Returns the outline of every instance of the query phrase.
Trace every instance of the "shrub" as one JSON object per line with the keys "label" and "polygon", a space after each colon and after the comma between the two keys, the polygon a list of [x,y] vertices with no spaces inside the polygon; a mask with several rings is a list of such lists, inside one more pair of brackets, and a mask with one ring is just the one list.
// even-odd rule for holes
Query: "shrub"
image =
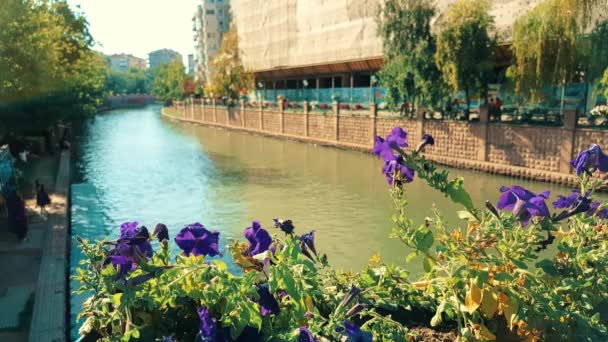
{"label": "shrub", "polygon": [[[81,332],[96,332],[103,341],[123,340],[220,341],[232,340],[309,341],[372,341],[406,341],[416,334],[407,325],[418,324],[434,327],[455,327],[461,340],[607,340],[606,324],[598,312],[608,293],[608,223],[608,203],[595,200],[596,190],[607,184],[591,176],[596,172],[608,172],[608,158],[596,144],[581,152],[571,164],[580,180],[579,186],[569,194],[560,195],[553,203],[556,212],[551,214],[547,205],[549,191],[535,193],[516,185],[501,188],[496,205],[486,201],[484,209],[476,207],[465,189],[461,178],[450,179],[447,170],[440,171],[421,154],[426,146],[435,144],[433,137],[426,134],[416,147],[408,151],[408,133],[396,127],[386,138],[376,137],[373,152],[383,160],[382,171],[389,185],[396,209],[392,236],[412,250],[405,262],[421,261],[425,272],[419,279],[411,279],[404,265],[385,264],[378,255],[371,258],[368,266],[356,274],[339,272],[329,266],[327,258],[315,248],[315,231],[299,235],[292,221],[275,219],[276,234],[272,234],[255,221],[244,232],[247,242],[232,241],[227,248],[240,272],[231,272],[224,261],[210,258],[222,255],[219,246],[219,234],[197,223],[184,227],[174,240],[181,252],[171,259],[169,238],[166,227],[159,225],[150,238],[147,229],[134,222],[123,224],[119,240],[93,243],[79,238],[85,257],[74,277],[83,285],[77,292],[91,293],[78,317],[86,319]],[[407,215],[407,186],[416,176],[463,208],[457,215],[466,223],[463,228],[449,228],[438,211],[423,223],[415,224]],[[150,239],[160,240],[160,247],[154,252]],[[542,252],[554,243],[557,248]]]}

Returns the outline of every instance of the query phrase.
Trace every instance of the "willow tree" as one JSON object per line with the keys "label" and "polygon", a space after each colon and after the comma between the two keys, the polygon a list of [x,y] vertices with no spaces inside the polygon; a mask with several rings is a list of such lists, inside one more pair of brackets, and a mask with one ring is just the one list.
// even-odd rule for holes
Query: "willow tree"
{"label": "willow tree", "polygon": [[226,96],[230,98],[238,98],[239,94],[247,93],[247,91],[251,89],[254,82],[252,73],[248,72],[243,65],[240,57],[240,53],[238,45],[238,36],[236,26],[233,24],[228,32],[224,34],[220,48],[217,54],[212,57],[210,64],[211,74],[205,88],[205,93],[217,96]]}
{"label": "willow tree", "polygon": [[581,72],[591,71],[587,78],[601,77],[597,63],[601,60],[607,61],[605,56],[599,59],[593,57],[585,58],[589,51],[589,45],[584,36],[592,22],[592,15],[594,11],[606,9],[608,5],[607,0],[545,0],[531,11],[516,20],[513,27],[512,47],[515,63],[509,68],[508,75],[514,81],[516,92],[525,98],[534,102],[543,100],[545,96],[543,89],[548,85],[563,85],[578,78]]}
{"label": "willow tree", "polygon": [[467,113],[471,107],[469,97],[476,92],[482,92],[486,99],[487,86],[492,70],[491,58],[495,44],[495,39],[491,37],[489,32],[493,29],[494,23],[489,13],[490,5],[487,0],[459,0],[452,5],[448,9],[444,19],[440,24],[440,32],[437,42],[437,50],[435,57],[437,64],[443,75],[444,79],[453,92],[464,91],[467,103]]}
{"label": "willow tree", "polygon": [[379,13],[378,21],[379,27],[378,31],[383,41],[385,60],[385,65],[379,74],[381,83],[387,91],[387,105],[394,107],[399,101],[410,102],[417,106],[430,107],[436,106],[445,93],[445,87],[441,80],[440,74],[433,57],[436,50],[436,42],[430,27],[431,20],[435,14],[435,9],[431,0],[387,0]]}

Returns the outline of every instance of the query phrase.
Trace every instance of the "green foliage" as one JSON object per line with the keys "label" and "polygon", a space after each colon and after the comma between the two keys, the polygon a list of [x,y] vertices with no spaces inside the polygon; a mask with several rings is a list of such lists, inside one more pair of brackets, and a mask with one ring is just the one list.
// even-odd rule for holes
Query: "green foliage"
{"label": "green foliage", "polygon": [[605,71],[604,71],[602,79],[600,81],[599,85],[600,85],[599,89],[602,93],[603,92],[604,97],[608,98],[608,69],[607,67]]}
{"label": "green foliage", "polygon": [[93,41],[88,31],[88,23],[82,15],[73,12],[65,1],[6,0],[2,4],[0,15],[0,101],[8,106],[0,109],[21,117],[28,114],[27,120],[49,120],[61,115],[87,113],[95,110],[96,106],[100,104],[103,96],[105,65],[102,57],[90,49]]}
{"label": "green foliage", "polygon": [[205,93],[215,96],[225,96],[232,99],[236,99],[241,95],[245,95],[249,89],[253,89],[254,85],[254,81],[252,73],[247,71],[242,63],[238,46],[238,36],[236,26],[233,24],[228,32],[224,34],[220,48],[217,54],[213,56],[210,63],[212,72],[208,81],[205,87]]}
{"label": "green foliage", "polygon": [[148,94],[152,85],[152,74],[150,71],[133,68],[131,68],[126,72],[121,72],[109,69],[106,80],[106,92],[110,95],[137,94]]}
{"label": "green foliage", "polygon": [[490,3],[486,0],[459,0],[449,7],[445,18],[441,24],[441,32],[438,37],[437,42],[436,62],[443,75],[444,79],[453,92],[464,91],[467,99],[467,106],[469,106],[469,96],[478,91],[485,94],[489,77],[492,71],[492,65],[490,60],[495,44],[495,39],[491,38],[489,32],[493,27],[493,19],[489,14]]}
{"label": "green foliage", "polygon": [[546,0],[515,21],[513,29],[512,48],[515,59],[515,64],[509,68],[508,75],[515,83],[515,90],[525,98],[534,101],[541,101],[544,97],[543,88],[547,85],[565,84],[573,81],[578,81],[579,72],[586,71],[588,80],[592,82],[607,65],[605,39],[605,24],[599,25],[591,36],[591,44],[588,44],[584,35],[591,22],[592,12],[608,8],[607,2],[600,0]]}
{"label": "green foliage", "polygon": [[590,34],[590,51],[587,66],[587,74],[590,80],[592,81],[602,77],[606,68],[608,68],[608,20],[605,20],[598,24]]}
{"label": "green foliage", "polygon": [[400,101],[409,102],[421,107],[432,107],[437,105],[444,95],[445,85],[440,82],[441,78],[433,57],[436,50],[435,38],[431,31],[430,23],[435,13],[435,9],[430,0],[390,0],[385,2],[378,16],[379,32],[383,42],[386,64],[379,73],[382,86],[388,91],[386,99],[389,106],[395,107]]}
{"label": "green foliage", "polygon": [[[579,212],[569,212],[568,221],[558,219],[564,214],[534,217],[525,224],[510,212],[499,212],[489,203],[484,210],[475,207],[460,178],[451,178],[446,170],[439,170],[419,153],[390,147],[401,155],[402,161],[433,189],[437,190],[465,209],[458,213],[462,226],[449,226],[435,207],[432,217],[416,224],[407,214],[407,183],[395,181],[390,191],[396,211],[392,236],[402,242],[410,252],[404,263],[421,262],[425,273],[415,279],[407,272],[407,265],[387,265],[375,254],[364,269],[358,273],[340,272],[329,267],[326,256],[304,251],[304,244],[296,234],[286,234],[284,238],[272,237],[273,249],[250,257],[248,244],[236,241],[227,247],[240,272],[231,272],[223,261],[216,260],[206,263],[203,257],[177,255],[172,261],[168,242],[161,243],[153,258],[144,260],[124,279],[118,279],[114,267],[104,265],[110,249],[109,242],[92,243],[80,241],[87,259],[82,261],[75,277],[83,286],[76,292],[91,294],[78,317],[87,318],[83,330],[96,330],[104,341],[152,340],[168,334],[179,340],[192,340],[197,331],[196,307],[206,306],[222,327],[229,328],[233,339],[248,326],[257,329],[267,341],[288,341],[297,339],[299,327],[307,327],[319,341],[338,341],[343,339],[343,324],[345,320],[355,321],[378,341],[407,341],[415,335],[407,326],[413,324],[431,327],[456,327],[459,341],[603,341],[608,339],[606,321],[599,313],[606,304],[608,292],[608,224],[599,214],[608,204],[603,201],[592,215],[586,209]],[[261,316],[256,288],[260,284],[267,284],[271,294],[278,300],[280,311],[276,314]],[[594,199],[596,190],[607,186],[608,182],[591,178],[584,172],[580,179],[580,193]],[[348,294],[352,284],[361,290],[352,300]]]}
{"label": "green foliage", "polygon": [[184,87],[187,77],[184,66],[180,61],[177,61],[162,65],[153,70],[154,79],[152,87],[152,94],[162,101],[168,102],[172,100],[183,99],[185,94]]}

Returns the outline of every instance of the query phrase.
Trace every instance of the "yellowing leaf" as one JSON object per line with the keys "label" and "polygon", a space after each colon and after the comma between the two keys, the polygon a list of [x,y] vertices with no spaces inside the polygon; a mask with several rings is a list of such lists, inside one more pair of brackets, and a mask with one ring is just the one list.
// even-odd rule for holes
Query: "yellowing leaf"
{"label": "yellowing leaf", "polygon": [[462,233],[460,229],[461,228],[457,228],[452,232],[452,236],[454,240],[459,241],[462,239]]}
{"label": "yellowing leaf", "polygon": [[481,312],[489,318],[493,317],[498,308],[499,300],[499,295],[497,290],[493,288],[485,288],[482,295],[481,306]]}
{"label": "yellowing leaf", "polygon": [[515,321],[519,308],[519,304],[515,299],[511,297],[503,306],[504,316],[507,322],[510,329],[512,330],[513,326],[513,322]]}
{"label": "yellowing leaf", "polygon": [[477,229],[479,226],[479,224],[474,222],[469,221],[467,225],[467,233],[470,235],[474,233]]}
{"label": "yellowing leaf", "polygon": [[314,310],[312,298],[311,296],[306,296],[305,303],[307,311],[312,312],[314,312]]}
{"label": "yellowing leaf", "polygon": [[382,263],[382,260],[379,254],[377,253],[376,253],[369,259],[369,263],[375,264],[379,264]]}
{"label": "yellowing leaf", "polygon": [[473,313],[480,307],[482,296],[482,292],[480,288],[476,284],[474,280],[471,280],[469,288],[465,300],[465,305],[469,313]]}
{"label": "yellowing leaf", "polygon": [[416,288],[416,289],[420,290],[424,290],[425,289],[429,286],[429,282],[425,281],[421,281],[419,282],[414,282],[413,284]]}
{"label": "yellowing leaf", "polygon": [[488,328],[484,325],[480,325],[479,329],[475,331],[476,338],[482,340],[488,341],[492,341],[496,340],[496,336],[490,332]]}

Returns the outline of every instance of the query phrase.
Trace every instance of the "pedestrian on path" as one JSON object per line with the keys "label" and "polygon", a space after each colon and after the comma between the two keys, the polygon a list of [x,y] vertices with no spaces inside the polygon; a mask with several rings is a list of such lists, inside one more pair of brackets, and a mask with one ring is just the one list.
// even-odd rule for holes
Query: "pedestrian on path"
{"label": "pedestrian on path", "polygon": [[41,214],[46,213],[46,206],[50,204],[51,203],[49,195],[48,195],[43,184],[38,184],[37,182],[37,194],[36,198],[37,204],[40,208],[40,212]]}
{"label": "pedestrian on path", "polygon": [[19,240],[23,242],[27,241],[26,236],[27,238],[28,226],[26,214],[26,204],[24,200],[18,195],[16,195],[15,211],[14,216],[15,231]]}

